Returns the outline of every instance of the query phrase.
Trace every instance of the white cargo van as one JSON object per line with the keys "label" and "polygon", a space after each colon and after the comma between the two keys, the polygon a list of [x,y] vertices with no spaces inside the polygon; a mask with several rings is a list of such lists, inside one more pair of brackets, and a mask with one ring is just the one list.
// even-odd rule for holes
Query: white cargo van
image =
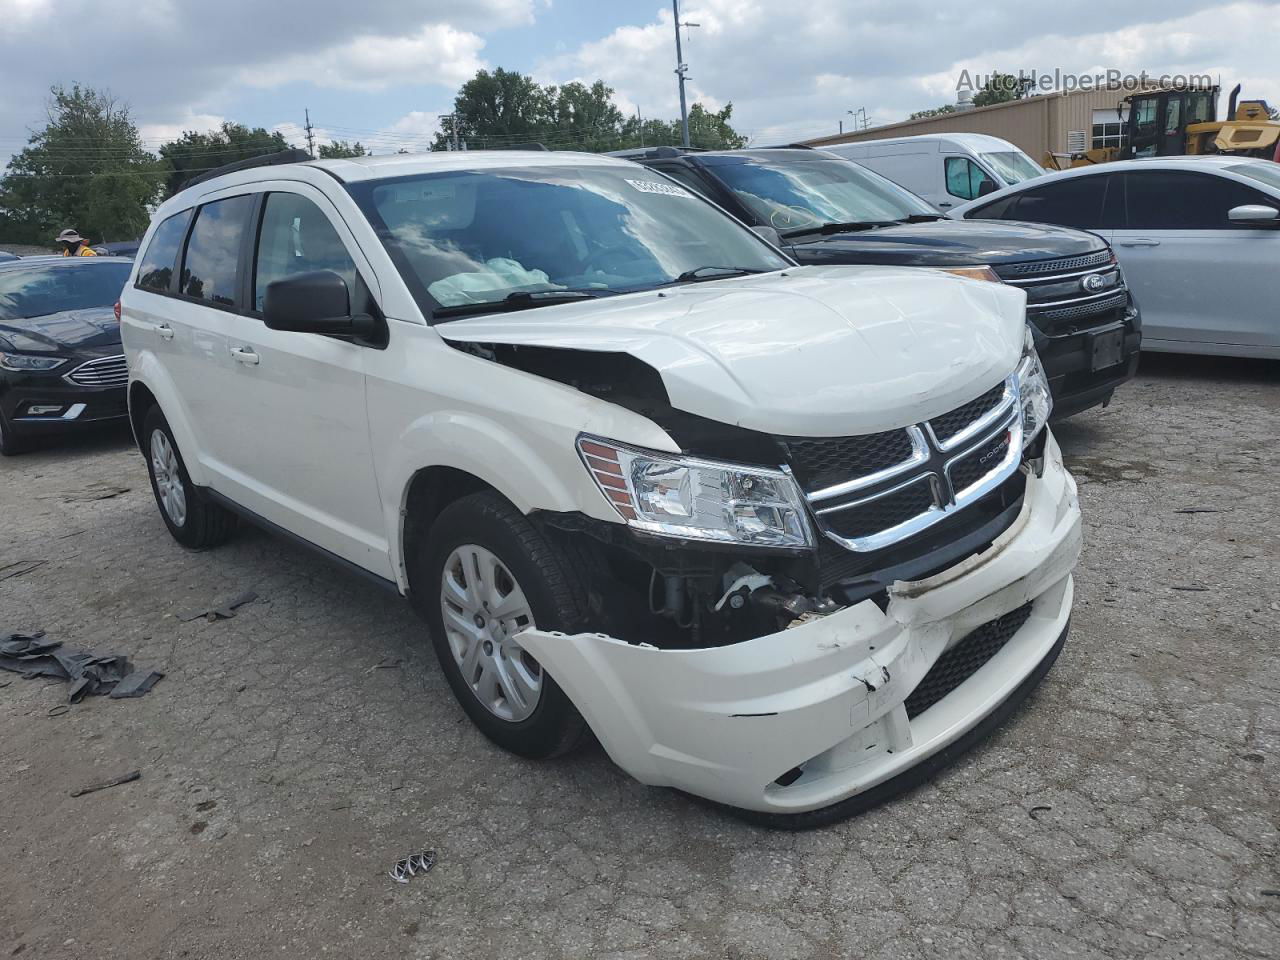
{"label": "white cargo van", "polygon": [[1011,142],[983,134],[943,133],[824,146],[826,150],[855,161],[890,179],[943,210],[1043,174],[1045,170]]}

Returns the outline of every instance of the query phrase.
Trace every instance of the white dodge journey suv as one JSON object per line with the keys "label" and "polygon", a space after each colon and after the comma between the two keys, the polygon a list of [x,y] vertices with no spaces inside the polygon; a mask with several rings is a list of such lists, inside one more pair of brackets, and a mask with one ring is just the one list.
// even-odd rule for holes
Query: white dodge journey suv
{"label": "white dodge journey suv", "polygon": [[673,786],[782,826],[807,826],[845,816],[921,780],[1001,722],[1047,672],[1066,639],[1081,528],[1075,488],[1047,426],[1050,394],[1027,332],[1021,290],[913,268],[800,267],[715,206],[645,168],[607,157],[546,152],[445,153],[264,165],[208,177],[167,201],[156,214],[121,302],[131,416],[165,524],[181,545],[201,549],[226,539],[239,516],[286,534],[408,596],[425,619],[443,671],[467,715],[495,742],[525,757],[551,757],[593,732],[616,763],[644,783]]}

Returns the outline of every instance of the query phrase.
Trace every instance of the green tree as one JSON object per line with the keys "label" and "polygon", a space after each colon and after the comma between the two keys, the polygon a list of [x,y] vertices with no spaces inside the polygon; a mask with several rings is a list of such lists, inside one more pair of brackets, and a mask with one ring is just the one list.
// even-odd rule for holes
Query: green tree
{"label": "green tree", "polygon": [[328,159],[350,158],[371,155],[371,151],[365,148],[358,140],[350,143],[344,140],[335,140],[328,144],[321,144],[318,150],[319,158]]}
{"label": "green tree", "polygon": [[996,71],[973,97],[974,107],[981,107],[1021,99],[1025,91],[1016,75],[1000,73]]}
{"label": "green tree", "polygon": [[913,120],[924,119],[956,112],[956,107],[951,104],[946,104],[939,107],[926,109],[914,112],[909,116],[908,120]]}
{"label": "green tree", "polygon": [[[680,121],[624,117],[613,100],[614,90],[601,81],[542,86],[529,76],[499,68],[491,72],[482,69],[458,91],[452,116],[442,119],[442,131],[436,135],[432,149],[448,149],[455,135],[459,144],[471,149],[493,149],[537,141],[551,149],[568,149],[598,152],[647,145],[672,145],[681,143]],[[731,127],[732,103],[715,112],[695,103],[689,113],[691,142],[694,146],[723,149],[744,146],[747,140]]]}
{"label": "green tree", "polygon": [[283,151],[290,146],[281,133],[268,131],[261,127],[250,128],[242,124],[224,121],[219,129],[203,132],[186,131],[180,137],[161,146],[159,152],[169,171],[165,184],[165,197],[171,196],[183,187],[188,180],[219,166],[252,157]]}
{"label": "green tree", "polygon": [[13,242],[50,244],[60,228],[73,227],[95,242],[140,236],[149,222],[148,206],[156,197],[160,171],[155,157],[144,150],[127,108],[108,93],[76,84],[69,89],[59,86],[52,87],[46,126],[31,136],[26,147],[13,157],[0,184],[0,238]]}

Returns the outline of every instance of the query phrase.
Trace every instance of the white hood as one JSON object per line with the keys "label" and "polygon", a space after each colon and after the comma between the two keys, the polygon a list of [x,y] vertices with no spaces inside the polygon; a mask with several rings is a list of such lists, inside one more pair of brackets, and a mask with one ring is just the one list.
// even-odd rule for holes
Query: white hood
{"label": "white hood", "polygon": [[975,281],[921,268],[825,266],[790,268],[782,273],[683,285],[613,298],[451,321],[434,328],[444,338],[457,342],[527,345],[632,354],[660,372],[673,407],[717,421],[777,435],[834,436],[875,432],[925,420],[969,401],[1013,372],[1020,358],[1025,326],[1025,293],[995,282]]}

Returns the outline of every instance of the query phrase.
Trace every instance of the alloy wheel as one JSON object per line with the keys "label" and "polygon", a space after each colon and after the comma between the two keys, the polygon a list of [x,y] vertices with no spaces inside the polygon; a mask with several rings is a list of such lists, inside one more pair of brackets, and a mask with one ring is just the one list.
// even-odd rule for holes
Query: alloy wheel
{"label": "alloy wheel", "polygon": [[186,493],[181,479],[177,454],[167,435],[162,430],[156,429],[151,434],[151,463],[156,486],[161,505],[171,522],[177,527],[182,527],[185,523],[187,515]]}

